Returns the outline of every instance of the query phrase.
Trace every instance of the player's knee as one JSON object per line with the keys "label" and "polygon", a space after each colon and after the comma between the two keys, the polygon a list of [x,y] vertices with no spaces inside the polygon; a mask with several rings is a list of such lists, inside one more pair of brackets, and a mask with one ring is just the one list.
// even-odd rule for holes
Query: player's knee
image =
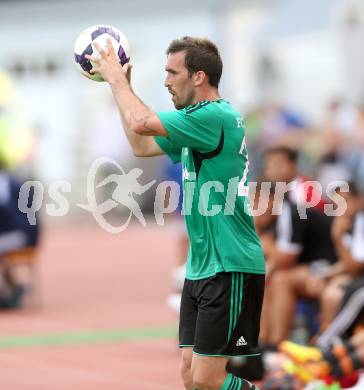
{"label": "player's knee", "polygon": [[218,390],[222,387],[218,384],[214,383],[211,379],[202,378],[198,378],[193,381],[193,387],[194,389],[203,390]]}
{"label": "player's knee", "polygon": [[182,379],[184,384],[189,383],[192,379],[191,366],[187,367],[189,366],[187,365],[182,362],[180,372]]}
{"label": "player's knee", "polygon": [[182,356],[181,368],[180,371],[183,382],[184,383],[186,388],[190,388],[192,384],[192,373],[191,369],[192,361],[192,351],[190,354],[189,351],[183,351]]}
{"label": "player's knee", "polygon": [[182,370],[189,370],[191,369],[192,361],[192,348],[183,348],[182,353],[182,362],[181,366]]}
{"label": "player's knee", "polygon": [[193,374],[193,386],[195,389],[202,390],[219,390],[223,384],[224,380],[223,378],[218,378],[217,376],[207,375],[204,373],[199,371],[195,371]]}

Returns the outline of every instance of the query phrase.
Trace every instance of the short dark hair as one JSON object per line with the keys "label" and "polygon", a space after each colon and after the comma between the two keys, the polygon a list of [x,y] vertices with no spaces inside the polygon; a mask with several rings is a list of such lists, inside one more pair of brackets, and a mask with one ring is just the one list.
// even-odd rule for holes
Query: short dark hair
{"label": "short dark hair", "polygon": [[182,51],[185,51],[185,64],[190,76],[197,71],[203,71],[208,76],[210,85],[217,88],[222,74],[222,70],[223,66],[219,51],[216,45],[208,39],[185,36],[185,37],[173,40],[166,51],[167,55]]}
{"label": "short dark hair", "polygon": [[348,182],[349,187],[349,191],[352,195],[354,197],[360,197],[361,195],[361,194],[358,187],[356,182],[352,180]]}
{"label": "short dark hair", "polygon": [[294,164],[297,163],[299,155],[298,151],[287,146],[280,145],[282,146],[275,146],[270,148],[266,150],[265,154],[268,156],[274,154],[280,154],[284,155],[287,159],[289,161]]}
{"label": "short dark hair", "polygon": [[[357,185],[355,181],[351,180],[347,182],[349,190],[349,194],[353,197],[356,198],[361,196],[361,194]],[[340,192],[340,186],[338,186],[334,188],[334,192]]]}

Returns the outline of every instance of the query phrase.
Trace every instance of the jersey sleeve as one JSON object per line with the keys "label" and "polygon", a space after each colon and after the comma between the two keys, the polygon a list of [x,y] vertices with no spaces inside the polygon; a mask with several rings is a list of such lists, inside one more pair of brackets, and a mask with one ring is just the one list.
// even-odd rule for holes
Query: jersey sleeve
{"label": "jersey sleeve", "polygon": [[291,205],[287,202],[283,202],[282,213],[278,218],[277,225],[277,245],[278,249],[285,253],[294,254],[299,254],[303,251],[304,220],[301,220],[298,213],[293,212]]}
{"label": "jersey sleeve", "polygon": [[157,136],[153,138],[167,156],[168,155],[172,162],[176,164],[177,163],[181,161],[181,148],[178,148],[174,147],[168,138],[160,136]]}
{"label": "jersey sleeve", "polygon": [[180,148],[187,147],[193,150],[205,153],[210,152],[216,149],[220,140],[222,128],[222,120],[220,127],[218,118],[207,111],[205,107],[201,107],[194,110],[183,110],[168,112],[158,112],[157,115],[166,130],[168,134],[167,138],[175,148]]}

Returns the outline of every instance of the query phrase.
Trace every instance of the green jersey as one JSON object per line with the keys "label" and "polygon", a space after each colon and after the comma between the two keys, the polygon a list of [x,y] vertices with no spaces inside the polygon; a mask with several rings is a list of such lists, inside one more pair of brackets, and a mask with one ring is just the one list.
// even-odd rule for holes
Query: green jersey
{"label": "green jersey", "polygon": [[204,101],[177,111],[167,112],[158,112],[157,114],[168,134],[168,137],[155,137],[156,141],[164,152],[175,162],[182,161],[183,185],[183,211],[190,240],[190,247],[187,262],[186,278],[192,280],[207,278],[219,272],[243,272],[261,274],[265,273],[265,262],[260,242],[257,236],[250,210],[248,191],[249,163],[245,139],[244,123],[242,117],[227,101],[221,99],[216,101]]}

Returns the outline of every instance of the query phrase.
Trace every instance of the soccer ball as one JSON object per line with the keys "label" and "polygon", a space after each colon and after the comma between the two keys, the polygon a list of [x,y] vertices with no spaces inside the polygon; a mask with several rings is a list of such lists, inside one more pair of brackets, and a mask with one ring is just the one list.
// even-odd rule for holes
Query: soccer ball
{"label": "soccer ball", "polygon": [[120,59],[120,63],[123,65],[129,61],[129,44],[125,36],[116,28],[108,25],[97,25],[88,28],[79,35],[75,43],[74,50],[74,56],[77,67],[84,76],[95,81],[104,81],[101,75],[93,70],[93,66],[92,62],[85,58],[85,55],[92,55],[99,58],[99,54],[93,42],[97,42],[101,47],[106,48],[107,46],[107,40],[110,39],[116,55]]}

